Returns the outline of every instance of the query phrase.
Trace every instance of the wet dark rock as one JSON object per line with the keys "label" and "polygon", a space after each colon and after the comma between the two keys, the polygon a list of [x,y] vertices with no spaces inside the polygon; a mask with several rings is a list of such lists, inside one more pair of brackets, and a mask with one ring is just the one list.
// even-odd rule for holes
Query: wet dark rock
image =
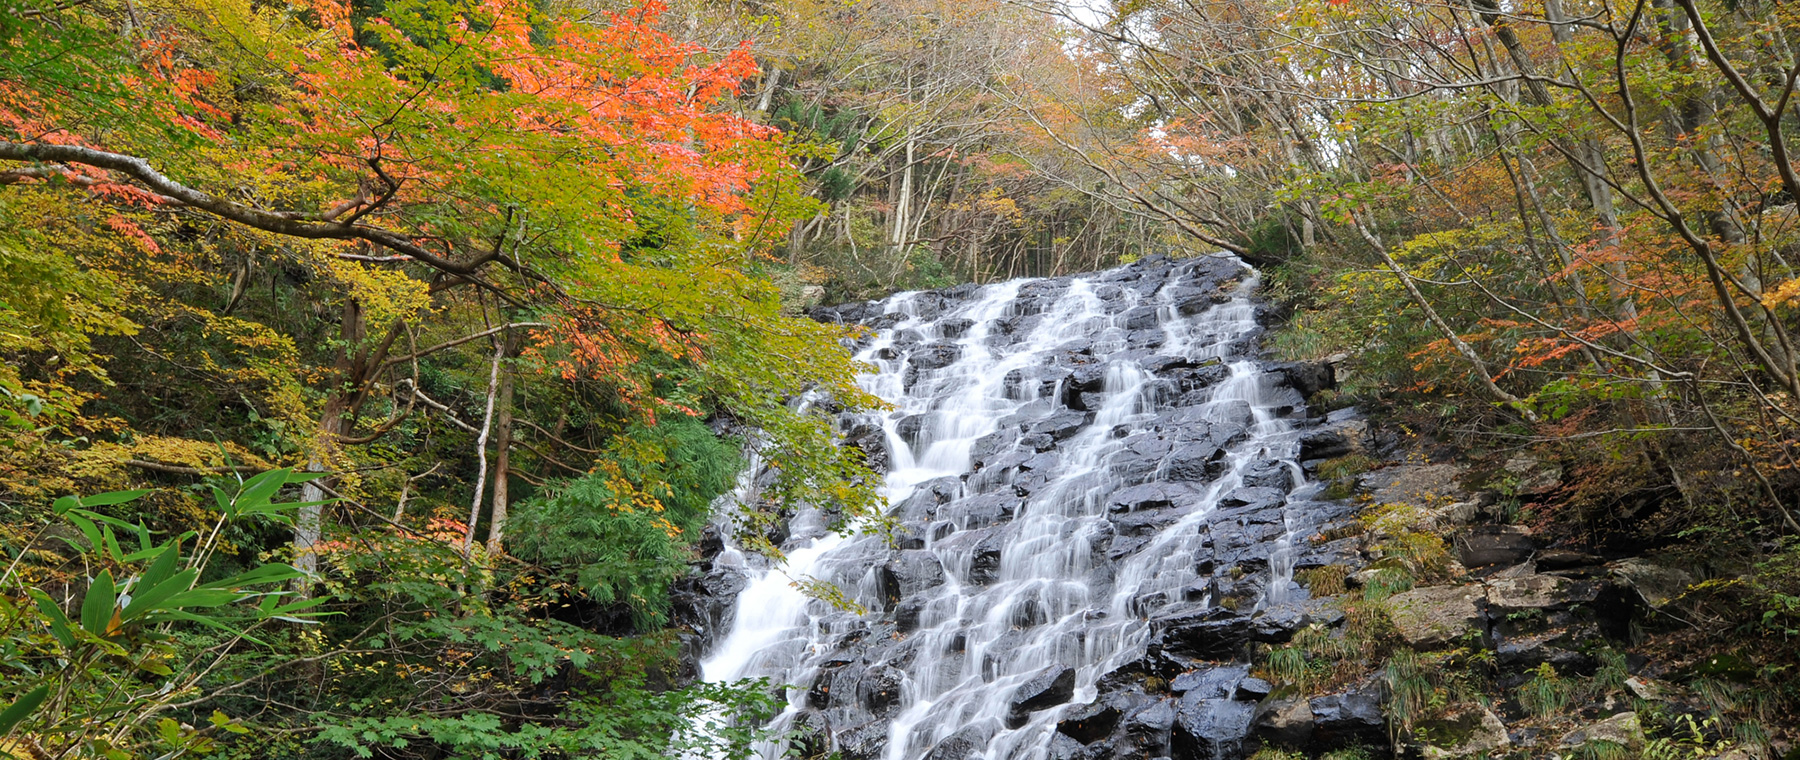
{"label": "wet dark rock", "polygon": [[1338,749],[1355,745],[1380,746],[1387,744],[1387,724],[1381,709],[1381,695],[1379,685],[1372,683],[1366,683],[1343,692],[1314,698],[1308,701],[1313,717],[1312,746],[1321,749]]}
{"label": "wet dark rock", "polygon": [[1066,713],[1056,727],[1059,733],[1070,737],[1083,744],[1090,744],[1110,735],[1118,725],[1123,713],[1116,701],[1108,699],[1103,699],[1090,704],[1074,708]]}
{"label": "wet dark rock", "polygon": [[1087,755],[1085,747],[1078,741],[1064,734],[1058,733],[1052,735],[1047,751],[1046,760],[1086,760]]}
{"label": "wet dark rock", "polygon": [[930,424],[933,416],[929,413],[912,415],[901,418],[895,425],[895,431],[898,437],[909,445],[916,448],[920,444],[924,432]]}
{"label": "wet dark rock", "polygon": [[1320,391],[1335,387],[1335,375],[1333,366],[1325,362],[1286,362],[1269,367],[1279,376],[1282,383],[1309,398]]}
{"label": "wet dark rock", "polygon": [[[963,529],[977,529],[1011,521],[1024,501],[1011,491],[997,491],[973,496],[953,502],[939,510],[940,517],[955,521]],[[1015,454],[1021,463],[1026,457]]]}
{"label": "wet dark rock", "polygon": [[1284,643],[1292,639],[1295,632],[1311,624],[1312,620],[1306,609],[1301,604],[1289,603],[1270,606],[1258,612],[1251,618],[1251,635],[1254,640],[1267,643]]}
{"label": "wet dark rock", "polygon": [[919,549],[898,552],[898,556],[884,563],[878,571],[883,595],[889,599],[888,604],[892,605],[902,598],[909,597],[942,584],[946,577],[941,563],[934,552]]}
{"label": "wet dark rock", "polygon": [[1166,475],[1169,480],[1174,481],[1200,482],[1213,480],[1222,474],[1226,465],[1225,452],[1221,447],[1210,443],[1188,443],[1174,449],[1166,461]]}
{"label": "wet dark rock", "polygon": [[901,600],[894,608],[894,622],[896,631],[903,634],[913,632],[920,627],[923,614],[929,602],[917,597]]}
{"label": "wet dark rock", "polygon": [[1198,391],[1209,388],[1230,376],[1230,369],[1222,363],[1212,363],[1191,367],[1174,367],[1159,373],[1175,382],[1177,390],[1184,393]]}
{"label": "wet dark rock", "polygon": [[1249,506],[1268,505],[1278,504],[1282,502],[1285,494],[1278,489],[1265,487],[1240,487],[1229,492],[1220,499],[1219,506],[1224,509],[1231,509]]}
{"label": "wet dark rock", "polygon": [[888,737],[888,727],[886,722],[878,719],[861,724],[838,734],[838,748],[844,760],[880,760],[885,754]]}
{"label": "wet dark rock", "polygon": [[1103,390],[1104,382],[1109,367],[1103,362],[1089,362],[1075,366],[1067,383],[1068,387],[1078,392],[1095,392]]}
{"label": "wet dark rock", "polygon": [[1153,306],[1139,306],[1128,310],[1120,317],[1120,325],[1128,331],[1139,330],[1156,327],[1159,323],[1157,308]]}
{"label": "wet dark rock", "polygon": [[937,323],[939,337],[947,339],[958,339],[963,338],[974,324],[973,320],[962,318],[943,320]]}
{"label": "wet dark rock", "polygon": [[1349,438],[1341,431],[1332,429],[1323,429],[1309,432],[1302,436],[1299,459],[1304,460],[1327,459],[1346,455],[1353,451],[1353,445]]}
{"label": "wet dark rock", "polygon": [[958,532],[941,541],[942,548],[950,552],[968,551],[972,556],[971,562],[965,582],[976,585],[985,585],[997,579],[1000,565],[1003,542],[999,526],[982,529]]}
{"label": "wet dark rock", "polygon": [[1190,699],[1218,699],[1230,697],[1237,683],[1246,677],[1248,670],[1247,665],[1232,665],[1228,666],[1207,667],[1181,674],[1171,681],[1168,688],[1171,693],[1181,694]]}
{"label": "wet dark rock", "polygon": [[1252,677],[1245,677],[1235,686],[1234,695],[1235,699],[1257,702],[1265,698],[1273,691],[1273,687],[1266,681],[1260,678]]}
{"label": "wet dark rock", "polygon": [[1031,713],[1066,703],[1072,698],[1075,690],[1075,670],[1065,667],[1052,667],[1040,671],[1015,688],[1008,700],[1007,726],[1014,729],[1025,724]]}
{"label": "wet dark rock", "polygon": [[964,727],[942,740],[926,755],[925,760],[966,760],[984,751],[997,729],[990,723],[984,722]]}
{"label": "wet dark rock", "polygon": [[1292,473],[1287,464],[1273,460],[1262,460],[1248,466],[1244,471],[1243,480],[1244,485],[1249,487],[1274,489],[1283,493],[1292,489],[1293,485]]}
{"label": "wet dark rock", "polygon": [[915,350],[908,358],[908,364],[915,369],[924,370],[934,370],[943,368],[953,363],[961,357],[961,347],[953,343],[941,342],[927,345]]}
{"label": "wet dark rock", "polygon": [[865,672],[857,686],[857,703],[871,714],[880,717],[885,716],[899,705],[902,695],[902,685],[906,674],[897,668],[889,666],[878,666]]}
{"label": "wet dark rock", "polygon": [[1073,410],[1063,410],[1054,413],[1047,418],[1028,427],[1028,432],[1034,434],[1046,434],[1058,441],[1065,439],[1073,435],[1089,422],[1091,418],[1089,414]]}
{"label": "wet dark rock", "polygon": [[1109,519],[1119,536],[1136,537],[1151,537],[1192,512],[1191,507],[1173,507],[1161,509],[1152,509],[1112,515]]}
{"label": "wet dark rock", "polygon": [[1310,745],[1315,727],[1315,720],[1310,701],[1302,697],[1289,696],[1266,699],[1258,705],[1253,717],[1251,733],[1269,743],[1290,748],[1300,748]]}
{"label": "wet dark rock", "polygon": [[1246,754],[1245,742],[1256,707],[1253,703],[1220,698],[1191,700],[1183,699],[1171,731],[1170,746],[1171,756],[1188,760],[1241,760]]}
{"label": "wet dark rock", "polygon": [[1138,708],[1124,717],[1121,729],[1123,736],[1120,749],[1130,749],[1129,757],[1150,757],[1161,754],[1166,750],[1169,735],[1176,718],[1176,701],[1169,699],[1161,699]]}
{"label": "wet dark rock", "polygon": [[1112,494],[1108,499],[1108,511],[1116,513],[1164,509],[1175,505],[1177,501],[1192,497],[1192,491],[1172,484],[1156,483],[1147,483],[1126,488]]}
{"label": "wet dark rock", "polygon": [[1190,605],[1166,609],[1150,619],[1153,641],[1159,644],[1163,651],[1205,659],[1230,659],[1238,656],[1248,648],[1250,626],[1248,618],[1226,608]]}

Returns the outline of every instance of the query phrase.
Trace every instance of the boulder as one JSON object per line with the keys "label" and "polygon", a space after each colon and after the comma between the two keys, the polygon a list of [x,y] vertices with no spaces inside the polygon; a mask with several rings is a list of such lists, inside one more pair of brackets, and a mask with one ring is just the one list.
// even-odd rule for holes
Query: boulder
{"label": "boulder", "polygon": [[1694,583],[1694,577],[1685,570],[1655,564],[1639,558],[1634,558],[1614,563],[1611,567],[1612,575],[1635,592],[1647,604],[1653,608],[1660,608],[1681,595]]}
{"label": "boulder", "polygon": [[1425,760],[1474,760],[1488,757],[1491,752],[1510,746],[1511,742],[1505,724],[1487,707],[1477,704],[1465,706],[1446,716],[1419,722],[1412,730],[1412,738],[1422,748],[1420,753]]}
{"label": "boulder", "polygon": [[1527,610],[1562,609],[1577,604],[1595,601],[1598,597],[1600,585],[1594,582],[1580,582],[1557,576],[1537,574],[1491,578],[1485,584],[1485,596],[1490,609],[1503,612],[1513,612]]}
{"label": "boulder", "polygon": [[1455,539],[1454,546],[1459,561],[1466,567],[1470,569],[1493,566],[1510,566],[1519,564],[1531,556],[1536,544],[1523,529],[1515,526],[1493,525],[1475,526]]}
{"label": "boulder", "polygon": [[957,532],[937,543],[937,550],[947,554],[968,553],[970,561],[964,582],[974,585],[987,585],[998,578],[1003,542],[999,526],[983,529]]}
{"label": "boulder", "polygon": [[1045,760],[1086,760],[1087,756],[1085,747],[1079,741],[1060,733],[1052,735],[1046,754]]}
{"label": "boulder", "polygon": [[1351,439],[1340,430],[1332,429],[1322,429],[1308,432],[1301,437],[1299,460],[1329,459],[1346,455],[1352,452],[1355,448]]}
{"label": "boulder", "polygon": [[1441,586],[1419,588],[1390,597],[1386,604],[1389,617],[1405,641],[1413,647],[1433,647],[1443,645],[1461,637],[1478,626],[1482,620],[1476,601],[1483,597],[1481,586]]}
{"label": "boulder", "polygon": [[925,760],[966,760],[982,753],[997,730],[990,720],[963,727],[937,743],[925,757]]}
{"label": "boulder", "polygon": [[1259,702],[1270,694],[1273,690],[1273,686],[1263,679],[1253,677],[1246,677],[1240,681],[1234,690],[1234,698],[1241,700]]}
{"label": "boulder", "polygon": [[1048,417],[1029,426],[1027,432],[1033,434],[1045,434],[1058,441],[1071,437],[1090,421],[1090,414],[1079,411],[1066,409],[1053,413]]}
{"label": "boulder", "polygon": [[1159,699],[1136,709],[1125,716],[1122,722],[1123,742],[1115,751],[1124,750],[1124,757],[1154,757],[1162,754],[1166,748],[1169,735],[1176,717],[1176,702],[1169,699]]}
{"label": "boulder", "polygon": [[1119,317],[1119,323],[1125,330],[1140,330],[1157,327],[1159,320],[1157,310],[1155,306],[1139,306],[1128,310]]}
{"label": "boulder", "polygon": [[1161,611],[1149,621],[1152,633],[1152,640],[1161,644],[1163,651],[1204,659],[1230,659],[1239,656],[1249,645],[1250,619],[1229,609],[1199,605],[1183,605]]}
{"label": "boulder", "polygon": [[1118,725],[1122,714],[1120,707],[1111,700],[1103,699],[1090,704],[1074,708],[1066,713],[1057,726],[1058,733],[1068,736],[1083,744],[1090,744],[1111,734]]}
{"label": "boulder", "polygon": [[1242,477],[1244,486],[1254,488],[1268,488],[1285,493],[1293,488],[1292,474],[1287,464],[1274,460],[1261,460],[1246,467]]}
{"label": "boulder", "polygon": [[1343,692],[1312,698],[1309,703],[1313,719],[1312,746],[1318,749],[1337,749],[1357,745],[1374,746],[1386,744],[1388,735],[1385,717],[1381,709],[1381,692],[1379,684],[1370,682]]}
{"label": "boulder", "polygon": [[940,342],[926,345],[914,350],[908,358],[908,363],[911,368],[918,370],[933,370],[945,367],[959,359],[961,354],[961,347],[954,343]]}
{"label": "boulder", "polygon": [[883,717],[897,708],[902,698],[903,684],[906,677],[904,672],[895,667],[883,665],[871,668],[864,672],[857,685],[857,702],[872,715]]}
{"label": "boulder", "polygon": [[1335,373],[1332,365],[1326,362],[1285,362],[1268,368],[1279,375],[1283,384],[1294,389],[1309,398],[1320,391],[1335,387]]}
{"label": "boulder", "polygon": [[1576,747],[1595,742],[1606,742],[1619,745],[1633,751],[1642,749],[1647,741],[1637,712],[1624,712],[1612,716],[1603,720],[1580,727],[1564,735],[1560,744],[1565,747]]}
{"label": "boulder", "polygon": [[1074,696],[1076,671],[1069,667],[1053,666],[1038,672],[1014,689],[1008,701],[1007,727],[1012,728],[1022,727],[1028,720],[1030,713],[1067,703]]}
{"label": "boulder", "polygon": [[888,723],[882,720],[874,720],[853,727],[837,734],[837,746],[843,760],[880,760],[885,754],[888,737]]}
{"label": "boulder", "polygon": [[1183,443],[1172,450],[1165,462],[1165,476],[1169,481],[1184,482],[1198,482],[1209,481],[1221,475],[1225,466],[1225,452],[1221,446],[1208,442]]}
{"label": "boulder", "polygon": [[1503,465],[1503,469],[1514,482],[1513,491],[1518,494],[1528,496],[1538,496],[1554,490],[1561,485],[1564,475],[1563,467],[1557,462],[1528,454],[1519,454],[1508,459]]}
{"label": "boulder", "polygon": [[1291,748],[1299,748],[1310,744],[1314,728],[1314,717],[1309,700],[1299,697],[1268,698],[1258,705],[1252,720],[1252,733],[1267,742]]}
{"label": "boulder", "polygon": [[1256,708],[1252,703],[1219,698],[1207,699],[1183,699],[1171,728],[1170,756],[1184,760],[1239,760],[1246,756],[1245,743]]}

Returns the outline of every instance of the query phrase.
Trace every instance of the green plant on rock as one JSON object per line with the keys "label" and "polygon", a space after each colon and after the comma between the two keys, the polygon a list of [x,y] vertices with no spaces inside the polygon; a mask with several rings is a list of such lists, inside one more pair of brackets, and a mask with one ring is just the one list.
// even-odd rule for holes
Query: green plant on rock
{"label": "green plant on rock", "polygon": [[1682,713],[1662,722],[1651,730],[1653,736],[1648,739],[1641,755],[1644,760],[1695,760],[1719,756],[1731,749],[1732,742],[1724,738],[1709,740],[1708,735],[1718,736],[1722,727],[1722,720],[1717,716],[1710,716],[1696,720],[1692,714]]}
{"label": "green plant on rock", "polygon": [[1304,586],[1313,597],[1335,596],[1346,592],[1347,567],[1335,564],[1305,569],[1295,572],[1295,579]]}
{"label": "green plant on rock", "polygon": [[1542,663],[1534,671],[1530,679],[1516,689],[1515,694],[1521,706],[1529,713],[1537,717],[1547,717],[1563,710],[1570,703],[1572,688],[1569,681],[1561,677],[1553,666],[1548,663]]}
{"label": "green plant on rock", "polygon": [[1628,746],[1617,742],[1602,740],[1593,740],[1576,747],[1572,755],[1578,760],[1632,760],[1637,757]]}

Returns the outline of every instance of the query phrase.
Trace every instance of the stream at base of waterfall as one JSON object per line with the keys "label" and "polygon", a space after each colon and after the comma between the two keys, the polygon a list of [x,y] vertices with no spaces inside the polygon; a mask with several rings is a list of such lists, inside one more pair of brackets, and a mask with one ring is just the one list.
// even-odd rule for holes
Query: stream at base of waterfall
{"label": "stream at base of waterfall", "polygon": [[[816,510],[797,514],[788,525],[781,568],[728,546],[702,570],[736,577],[701,666],[707,681],[759,677],[793,685],[775,727],[790,730],[789,747],[763,750],[851,760],[1241,757],[1256,701],[1269,690],[1244,665],[1255,642],[1283,642],[1297,629],[1331,614],[1293,581],[1295,569],[1332,563],[1332,550],[1304,540],[1350,508],[1321,499],[1300,465],[1309,433],[1336,420],[1309,415],[1304,396],[1319,387],[1321,367],[1258,359],[1265,306],[1254,299],[1258,273],[1231,256],[1173,259],[1155,257],[1102,273],[897,294],[885,300],[823,309],[818,317],[873,327],[856,356],[877,369],[860,383],[892,409],[841,419],[845,442],[863,449],[880,472],[897,529],[892,536],[838,534]],[[868,609],[862,616],[805,596],[790,581],[803,576],[830,581]]]}

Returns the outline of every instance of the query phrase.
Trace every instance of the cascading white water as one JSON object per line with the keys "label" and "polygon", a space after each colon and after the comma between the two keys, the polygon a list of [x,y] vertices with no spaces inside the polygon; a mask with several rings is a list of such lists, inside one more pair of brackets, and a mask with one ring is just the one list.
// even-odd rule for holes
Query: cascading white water
{"label": "cascading white water", "polygon": [[[735,619],[701,667],[708,681],[763,676],[795,686],[777,728],[806,728],[870,757],[1044,758],[1065,707],[1015,704],[1011,698],[1064,668],[1073,669],[1072,706],[1094,700],[1101,677],[1144,656],[1155,615],[1172,606],[1219,606],[1211,557],[1220,552],[1206,526],[1221,505],[1240,506],[1278,480],[1282,491],[1309,489],[1299,468],[1296,427],[1288,418],[1301,403],[1253,360],[1256,274],[1236,260],[1202,259],[1054,280],[1023,280],[985,286],[961,299],[907,292],[881,303],[876,334],[857,356],[877,368],[861,385],[894,407],[878,418],[890,461],[884,491],[903,527],[898,550],[882,536],[828,534],[817,511],[795,517],[785,567],[756,574],[737,597]],[[1280,539],[1260,556],[1266,566],[1257,609],[1305,593],[1292,583],[1297,526],[1284,513]],[[806,575],[836,583],[870,610],[862,619],[801,594],[790,581]],[[852,665],[861,681],[834,676]],[[1201,461],[1186,455],[1203,448],[1214,453]]]}

